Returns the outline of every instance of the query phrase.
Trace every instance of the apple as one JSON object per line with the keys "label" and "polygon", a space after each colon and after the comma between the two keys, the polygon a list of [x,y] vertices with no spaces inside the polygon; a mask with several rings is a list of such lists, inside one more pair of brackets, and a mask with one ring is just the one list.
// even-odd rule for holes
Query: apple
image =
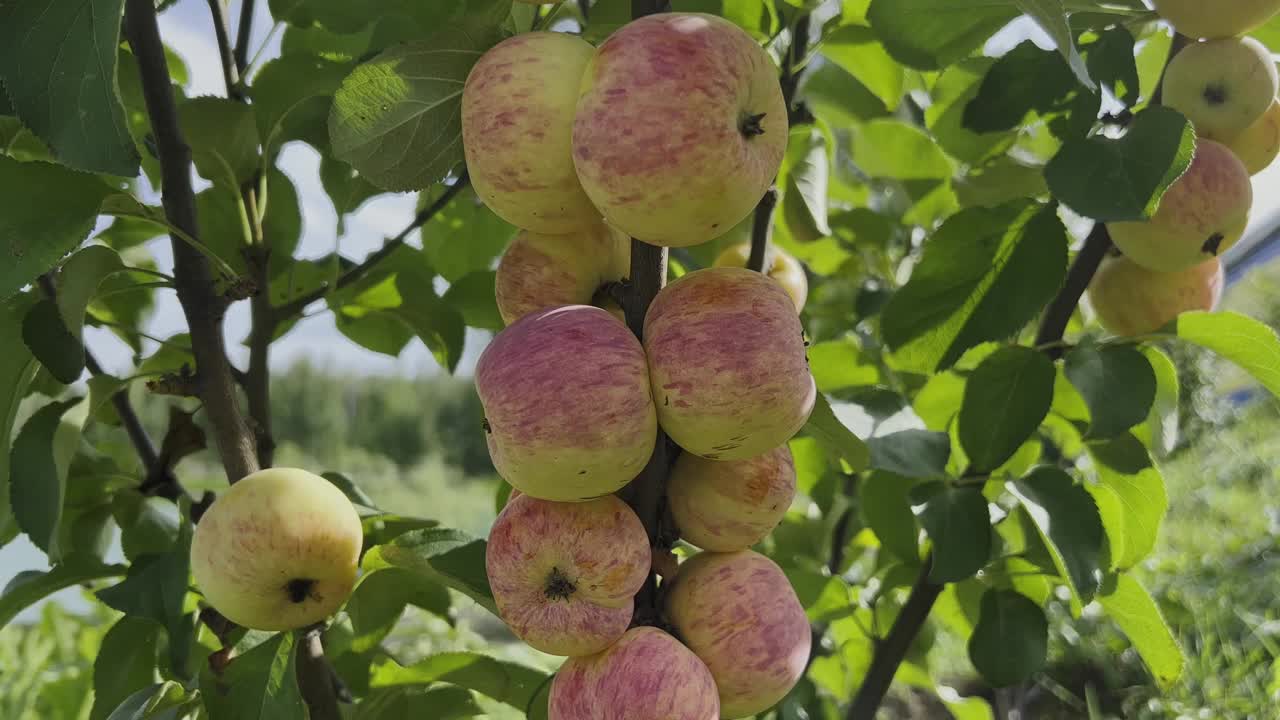
{"label": "apple", "polygon": [[531,312],[499,333],[479,357],[475,374],[476,387],[484,412],[488,446],[497,472],[512,486],[536,498],[559,501],[581,501],[612,493],[633,479],[647,463],[656,442],[657,423],[644,352],[638,340],[623,323],[599,307],[568,305]]}
{"label": "apple", "polygon": [[1240,35],[1261,25],[1280,10],[1280,0],[1231,0],[1227,2],[1211,2],[1207,0],[1154,0],[1154,8],[1161,17],[1171,23],[1179,33],[1195,38],[1219,38]]}
{"label": "apple", "polygon": [[699,270],[680,277],[657,294],[644,320],[643,336],[659,423],[675,442],[689,452],[712,460],[736,460],[758,456],[787,442],[805,423],[816,401],[816,390],[806,359],[804,333],[790,296],[775,279],[741,268],[719,267]]}
{"label": "apple", "polygon": [[592,227],[571,234],[551,235],[520,231],[503,254],[496,273],[496,299],[501,316],[506,324],[510,324],[532,311],[565,304],[590,304],[603,284],[620,280],[628,276],[630,259],[630,239],[600,222]]}
{"label": "apple", "polygon": [[347,600],[355,584],[363,534],[359,516],[349,499],[325,478],[296,468],[271,468],[248,475],[220,495],[197,524],[191,546],[191,567],[197,587],[211,606],[237,625],[260,630],[285,631],[312,625],[333,614]]}
{"label": "apple", "polygon": [[636,627],[626,632],[619,641],[599,654],[582,657],[573,657],[564,662],[552,681],[549,697],[549,720],[718,720],[721,716],[716,686],[706,665],[693,653],[672,636],[655,627]]}
{"label": "apple", "polygon": [[626,234],[652,244],[674,247],[694,246],[723,234],[751,212],[777,175],[788,140],[787,111],[774,62],[757,41],[732,22],[715,16],[695,13],[662,13],[635,20],[614,33],[600,46],[584,74],[573,129],[573,160],[584,190],[607,220]]}
{"label": "apple", "polygon": [[600,652],[619,639],[631,624],[634,597],[646,580],[651,564],[650,542],[640,520],[626,503],[611,494],[583,503],[551,502],[522,494],[510,500],[493,525],[486,549],[486,572],[500,616],[519,638],[537,650],[555,655],[579,656]]}
{"label": "apple", "polygon": [[1225,252],[1240,239],[1248,223],[1253,194],[1249,173],[1239,159],[1226,147],[1212,140],[1200,139],[1191,166],[1165,193],[1155,214],[1149,221],[1108,223],[1108,230],[1116,246],[1134,262],[1155,271],[1176,272],[1204,262]]}
{"label": "apple", "polygon": [[471,69],[462,91],[461,110],[464,153],[471,182],[482,201],[501,218],[521,228],[540,233],[569,233],[597,225],[600,215],[583,191],[574,169],[570,142],[578,85],[594,51],[590,43],[566,33],[530,32],[513,36],[488,50]]}
{"label": "apple", "polygon": [[758,456],[747,460],[725,461],[708,460],[689,453],[680,454],[668,479],[668,502],[682,538],[704,550],[726,552],[746,549],[763,539],[776,527],[786,513],[796,493],[796,473],[790,448],[785,444]]}
{"label": "apple", "polygon": [[[779,282],[792,298],[798,312],[802,310],[806,302],[808,291],[808,281],[803,267],[795,257],[771,245],[766,251],[763,272]],[[716,267],[747,267],[750,255],[751,242],[746,242],[729,246],[719,254],[712,265]]]}
{"label": "apple", "polygon": [[719,691],[722,718],[743,718],[768,709],[784,697],[798,681],[807,667],[811,643],[811,630],[806,614],[782,570],[769,559],[748,549],[732,553],[700,553],[683,564],[666,598],[668,617],[684,642],[708,667]]}
{"label": "apple", "polygon": [[1260,119],[1238,134],[1227,137],[1210,137],[1225,145],[1234,152],[1244,165],[1250,174],[1255,175],[1268,168],[1280,153],[1280,101],[1275,101]]}
{"label": "apple", "polygon": [[1246,37],[1217,39],[1191,44],[1177,54],[1167,67],[1163,84],[1163,103],[1187,116],[1201,136],[1219,137],[1232,135],[1243,131],[1261,118],[1273,102],[1280,84],[1276,66],[1267,48],[1255,39]]}
{"label": "apple", "polygon": [[1089,301],[1103,326],[1116,335],[1137,336],[1155,332],[1172,321],[1181,313],[1196,310],[1210,311],[1216,307],[1224,286],[1224,273],[1220,259],[1216,258],[1180,271],[1165,273],[1151,271],[1123,256],[1112,256],[1103,261],[1089,288]]}

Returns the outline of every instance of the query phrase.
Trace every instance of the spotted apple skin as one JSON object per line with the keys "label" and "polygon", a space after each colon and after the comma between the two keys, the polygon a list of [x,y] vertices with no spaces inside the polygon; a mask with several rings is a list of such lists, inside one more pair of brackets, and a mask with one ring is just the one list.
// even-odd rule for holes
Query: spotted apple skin
{"label": "spotted apple skin", "polygon": [[733,461],[708,460],[689,453],[680,454],[668,479],[668,503],[683,539],[705,550],[724,552],[746,549],[767,537],[784,517],[796,494],[796,474],[792,455],[788,446],[784,445],[753,458]]}
{"label": "spotted apple skin", "polygon": [[1088,293],[1091,306],[1106,329],[1120,336],[1137,336],[1156,332],[1185,311],[1212,311],[1220,301],[1225,281],[1221,260],[1217,258],[1178,272],[1162,273],[1151,271],[1122,256],[1105,259],[1092,281]]}

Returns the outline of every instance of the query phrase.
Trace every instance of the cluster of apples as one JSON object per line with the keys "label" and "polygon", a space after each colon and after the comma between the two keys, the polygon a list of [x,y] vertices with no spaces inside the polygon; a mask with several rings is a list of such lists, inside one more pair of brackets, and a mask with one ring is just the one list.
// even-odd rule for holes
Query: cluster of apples
{"label": "cluster of apples", "polygon": [[[796,492],[795,470],[787,442],[806,421],[817,396],[798,313],[806,290],[802,267],[778,252],[772,256],[772,275],[745,270],[746,249],[731,246],[713,267],[688,273],[658,292],[643,321],[642,343],[609,307],[602,287],[628,276],[630,237],[667,248],[696,245],[723,235],[748,216],[779,170],[788,136],[786,109],[772,58],[746,33],[725,19],[703,14],[669,13],[644,17],[617,30],[598,49],[576,36],[546,32],[522,33],[495,46],[476,63],[462,90],[462,130],[470,180],[486,205],[521,231],[499,263],[496,298],[506,325],[478,360],[475,378],[493,465],[514,490],[490,532],[485,566],[499,614],[518,637],[537,650],[567,657],[549,692],[553,720],[641,719],[707,720],[748,717],[779,702],[804,673],[812,640],[806,614],[781,568],[751,549],[780,523]],[[669,472],[668,507],[684,538],[703,550],[677,567],[662,568],[644,524],[616,493],[640,474],[653,454],[660,427],[683,451]],[[657,567],[664,627],[633,626],[635,598]]]}
{"label": "cluster of apples", "polygon": [[1197,0],[1154,0],[1155,10],[1181,34],[1198,40],[1181,50],[1168,65],[1163,84],[1163,103],[1185,115],[1197,131],[1197,147],[1189,170],[1170,187],[1150,221],[1111,223],[1107,227],[1120,254],[1105,259],[1089,289],[1090,302],[1104,327],[1119,335],[1134,336],[1155,332],[1185,311],[1214,309],[1221,296],[1225,277],[1219,256],[1238,241],[1246,229],[1253,199],[1250,177],[1269,167],[1280,153],[1280,106],[1276,65],[1269,50],[1254,38],[1241,36],[1280,12],[1280,0],[1236,0],[1214,3]]}

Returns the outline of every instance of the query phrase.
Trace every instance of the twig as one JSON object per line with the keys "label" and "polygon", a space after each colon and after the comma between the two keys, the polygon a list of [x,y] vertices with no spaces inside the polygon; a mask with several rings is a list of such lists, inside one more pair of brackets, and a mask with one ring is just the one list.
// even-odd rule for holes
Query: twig
{"label": "twig", "polygon": [[248,50],[251,41],[252,25],[255,12],[255,0],[243,0],[240,11],[237,37],[233,55],[236,68],[242,77],[247,66]]}
{"label": "twig", "polygon": [[1055,360],[1063,356],[1065,349],[1061,343],[1070,319],[1106,255],[1113,245],[1105,224],[1099,221],[1093,228],[1069,269],[1062,288],[1046,310],[1036,337],[1035,346],[1041,348],[1050,358]]}
{"label": "twig", "polygon": [[757,272],[764,272],[766,255],[771,233],[773,214],[778,202],[778,194],[776,188],[771,187],[761,199],[755,210],[749,257],[747,263],[747,268]]}
{"label": "twig", "polygon": [[297,656],[297,675],[300,689],[309,706],[311,720],[342,720],[342,715],[339,698],[339,688],[334,672],[325,656],[320,629],[305,630]]}
{"label": "twig", "polygon": [[229,41],[227,19],[222,0],[208,0],[220,56],[220,62],[225,86],[229,96],[235,99],[241,99],[240,82],[240,65],[235,58]]}
{"label": "twig", "polygon": [[[187,320],[195,357],[202,380],[201,394],[227,476],[233,482],[257,470],[253,438],[239,408],[225,351],[222,327],[224,303],[216,294],[207,259],[175,234],[171,234],[177,293]],[[167,61],[160,36],[153,0],[127,0],[125,18],[126,36],[138,62],[144,99],[158,151],[162,177],[162,200],[168,222],[192,238],[198,237],[195,203],[191,177],[191,151],[184,138],[178,121]]]}
{"label": "twig", "polygon": [[359,281],[404,243],[412,232],[429,221],[469,184],[468,176],[464,173],[429,206],[418,213],[410,224],[394,237],[360,263],[343,273],[332,287],[322,287],[275,308],[273,312],[278,322],[285,322],[300,314],[310,304],[324,297],[327,293],[343,289]]}

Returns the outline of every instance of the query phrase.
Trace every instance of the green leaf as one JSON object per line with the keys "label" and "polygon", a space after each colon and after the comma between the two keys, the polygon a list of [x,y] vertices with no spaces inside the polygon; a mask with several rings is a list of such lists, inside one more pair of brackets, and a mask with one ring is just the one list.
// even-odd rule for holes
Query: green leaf
{"label": "green leaf", "polygon": [[390,567],[403,568],[444,584],[466,595],[494,614],[496,609],[484,567],[485,541],[471,536],[461,531],[442,528],[429,528],[401,534],[389,543],[372,548],[363,557],[362,566],[367,573]]}
{"label": "green leaf", "polygon": [[799,242],[811,242],[831,234],[828,218],[828,186],[830,171],[825,134],[815,126],[801,126],[791,130],[784,166],[786,190],[782,198],[784,218],[793,237]]}
{"label": "green leaf", "polygon": [[1104,532],[1098,508],[1091,495],[1065,472],[1055,467],[1043,466],[1033,470],[1027,477],[1006,486],[1020,501],[1039,532],[1059,574],[1064,579],[1073,599],[1073,609],[1076,614],[1097,592],[1102,578]]}
{"label": "green leaf", "polygon": [[839,457],[850,466],[852,472],[860,472],[868,467],[870,460],[870,451],[866,444],[844,425],[836,415],[830,403],[824,394],[818,392],[814,408],[805,426],[805,431],[820,442],[831,453]]}
{"label": "green leaf", "polygon": [[[202,190],[196,197],[201,241],[241,276],[249,273],[245,252],[248,241],[247,215],[243,214],[240,190],[220,185]],[[266,193],[258,199],[266,203],[262,226],[263,236],[271,251],[271,275],[273,279],[285,272],[292,265],[289,261],[300,240],[302,229],[301,212],[297,192],[290,178],[277,168],[271,168],[267,173]]]}
{"label": "green leaf", "polygon": [[245,653],[234,658],[220,677],[215,677],[206,667],[201,674],[201,687],[209,720],[305,720],[309,715],[299,689],[296,674],[296,654],[299,643],[297,633],[279,633]]}
{"label": "green leaf", "polygon": [[151,689],[156,679],[157,652],[160,627],[149,620],[126,616],[115,622],[102,639],[93,668],[94,701],[89,720],[104,720],[122,703],[141,689]]}
{"label": "green leaf", "polygon": [[1121,574],[1115,577],[1114,587],[1106,589],[1098,599],[1103,608],[1129,638],[1161,687],[1167,689],[1172,688],[1181,676],[1185,665],[1185,658],[1177,641],[1152,597],[1139,581],[1128,574]]}
{"label": "green leaf", "polygon": [[918,531],[910,499],[911,491],[917,481],[884,472],[870,472],[858,486],[859,500],[858,508],[864,524],[874,532],[882,546],[902,561],[913,565],[919,563],[918,540]]}
{"label": "green leaf", "polygon": [[981,133],[1015,130],[1031,112],[1047,115],[1066,110],[1070,102],[1079,92],[1080,88],[1071,70],[1059,55],[1050,50],[1043,50],[1028,39],[996,60],[985,76],[976,96],[965,107],[963,123],[968,130]]}
{"label": "green leaf", "polygon": [[[124,0],[98,0],[89,5],[81,0],[42,0],[35,2],[13,2],[0,5],[0,80],[20,120],[51,147],[60,163],[86,171],[106,173],[131,178],[139,173],[139,156],[127,128],[115,76]],[[9,293],[0,286],[0,298]],[[8,193],[11,184],[0,183]],[[48,201],[61,198],[54,194]]]}
{"label": "green leaf", "polygon": [[1066,60],[1080,83],[1090,90],[1095,90],[1096,86],[1084,61],[1075,45],[1076,32],[1072,30],[1062,0],[1016,0],[1017,6],[1026,14],[1032,17],[1036,22],[1054,41],[1058,50]]}
{"label": "green leaf", "polygon": [[947,433],[911,429],[872,438],[867,441],[870,451],[870,468],[887,471],[907,478],[934,479],[945,475],[951,449],[951,440]]}
{"label": "green leaf", "polygon": [[1120,25],[1099,32],[1096,40],[1084,46],[1088,70],[1096,80],[1127,106],[1132,106],[1141,98],[1141,83],[1135,55],[1135,38],[1127,27]]}
{"label": "green leaf", "polygon": [[57,304],[63,323],[72,336],[79,339],[83,328],[85,312],[102,282],[108,277],[126,268],[117,251],[103,245],[89,245],[72,254],[63,264],[58,274]]}
{"label": "green leaf", "polygon": [[986,499],[979,489],[971,487],[947,487],[941,483],[930,483],[913,488],[912,497],[918,506],[917,515],[932,543],[933,557],[929,575],[930,582],[940,584],[961,581],[972,576],[989,562],[991,551],[990,516]]}
{"label": "green leaf", "polygon": [[1198,312],[1183,313],[1176,321],[1176,330],[1178,337],[1206,348],[1235,363],[1251,375],[1274,395],[1280,396],[1280,340],[1273,329],[1262,323],[1249,317],[1233,312],[1210,313]]}
{"label": "green leaf", "polygon": [[[6,450],[10,447],[13,429],[19,405],[40,367],[21,339],[21,323],[34,299],[34,295],[24,293],[0,302],[0,346],[7,350],[0,354],[0,449]],[[6,451],[0,451],[0,548],[18,532],[12,513],[10,499],[10,454]]]}
{"label": "green leaf", "polygon": [[81,400],[77,399],[50,403],[34,413],[23,426],[13,443],[10,453],[10,467],[22,469],[11,480],[9,491],[13,512],[19,528],[29,536],[33,544],[52,556],[57,557],[55,540],[61,518],[66,490],[66,475],[71,455],[79,441],[79,423],[63,422],[63,415]]}
{"label": "green leaf", "polygon": [[1047,659],[1048,639],[1048,622],[1041,607],[1026,597],[1014,591],[990,589],[983,595],[979,619],[968,642],[969,657],[974,666],[988,683],[997,688],[1014,685],[1027,679],[1044,667]]}
{"label": "green leaf", "polygon": [[966,105],[976,97],[984,77],[994,62],[992,58],[981,57],[968,59],[945,68],[931,89],[932,104],[925,110],[925,123],[941,147],[950,155],[966,163],[979,166],[1008,148],[1015,139],[1014,132],[998,131],[987,133],[977,133],[965,127],[963,121]]}
{"label": "green leaf", "polygon": [[[467,187],[441,209],[422,230],[422,249],[432,267],[448,281],[453,282],[470,273],[492,269],[494,261],[505,249],[518,230],[507,223],[482,204],[473,190]],[[434,196],[423,193],[421,203],[428,203],[434,200]],[[445,187],[439,186],[435,191],[442,192]]]}
{"label": "green leaf", "polygon": [[71,384],[79,378],[85,367],[85,350],[79,339],[66,328],[57,306],[51,299],[40,299],[27,313],[23,320],[22,339],[26,346],[56,380],[63,384]]}
{"label": "green leaf", "polygon": [[430,718],[434,720],[463,720],[467,718],[484,717],[484,710],[477,704],[470,691],[457,687],[429,687],[414,685],[397,685],[375,690],[363,699],[356,708],[354,720],[402,720],[406,718]]}
{"label": "green leaf", "polygon": [[981,47],[990,36],[1018,16],[1019,12],[1011,2],[991,2],[984,0],[872,0],[865,16],[890,54],[905,65],[924,70],[936,70],[960,60]]}
{"label": "green leaf", "polygon": [[415,605],[446,619],[451,600],[446,588],[434,580],[401,568],[388,568],[368,574],[358,586],[347,603],[346,610],[351,619],[354,635],[351,646],[352,651],[360,653],[375,649],[392,630],[409,604]]}
{"label": "green leaf", "polygon": [[1053,208],[1020,201],[993,208],[969,208],[949,218],[926,243],[924,256],[907,283],[892,297],[881,316],[884,341],[895,350],[891,360],[899,367],[927,374],[951,366],[968,349],[986,341],[1007,339],[1023,328],[1058,291],[1067,270],[1067,235]]}
{"label": "green leaf", "polygon": [[[316,109],[323,109],[322,124],[327,116],[331,98],[353,67],[349,64],[307,53],[287,53],[266,63],[254,78],[250,93],[253,103],[257,131],[269,158],[282,142],[289,139],[308,139],[310,128],[298,129],[290,126],[291,114],[298,110],[299,116],[312,113],[312,100],[318,100]],[[321,132],[320,139],[327,140],[327,132]]]}
{"label": "green leaf", "polygon": [[98,178],[55,165],[40,162],[22,163],[0,155],[0,186],[6,190],[0,196],[0,246],[6,249],[0,259],[0,300],[8,297],[56,265],[61,258],[80,244],[91,231],[102,202],[114,190]]}
{"label": "green leaf", "polygon": [[972,471],[982,473],[996,469],[1011,457],[1036,431],[1052,405],[1056,372],[1053,362],[1045,355],[1031,348],[1013,346],[1001,349],[983,361],[968,379],[958,420],[958,433],[960,442],[970,460]]}
{"label": "green leaf", "polygon": [[916,126],[899,120],[886,118],[868,121],[853,128],[853,156],[859,169],[871,177],[907,180],[943,180],[949,178],[953,171],[952,164],[933,138]]}
{"label": "green leaf", "polygon": [[1154,107],[1137,114],[1125,135],[1117,140],[1099,135],[1087,138],[1069,138],[1045,169],[1045,176],[1052,194],[1079,214],[1102,221],[1139,221],[1149,218],[1156,210],[1166,190],[1189,167],[1195,148],[1195,133],[1189,122],[1177,111],[1161,107]]}
{"label": "green leaf", "polygon": [[1073,386],[1079,391],[1088,407],[1091,420],[1088,436],[1092,438],[1109,438],[1126,431],[1146,419],[1156,396],[1156,378],[1150,362],[1142,352],[1130,346],[1099,347],[1094,345],[1081,345],[1071,351],[1065,358],[1064,371]]}
{"label": "green leaf", "polygon": [[171,501],[158,497],[149,497],[132,490],[118,491],[112,498],[111,508],[112,514],[121,532],[121,545],[125,556],[134,562],[146,555],[160,555],[171,551],[181,534],[181,519],[177,508]]}
{"label": "green leaf", "polygon": [[95,559],[78,555],[54,566],[50,571],[23,571],[14,576],[0,593],[0,630],[22,611],[58,591],[72,586],[85,584],[99,579],[122,576],[126,571],[126,566],[105,564]]}
{"label": "green leaf", "polygon": [[443,682],[475,691],[523,711],[529,709],[541,688],[550,678],[540,670],[478,654],[463,652],[452,652],[434,655],[407,667],[388,661],[376,667],[371,678],[371,685],[375,687]]}
{"label": "green leaf", "polygon": [[1130,434],[1124,434],[1106,443],[1091,443],[1087,447],[1094,463],[1098,481],[1087,488],[1095,499],[1110,547],[1111,569],[1125,570],[1135,566],[1151,554],[1157,543],[1160,527],[1170,504],[1163,476],[1151,461],[1146,449],[1138,439]]}
{"label": "green leaf", "polygon": [[870,28],[856,25],[843,25],[827,36],[821,46],[822,55],[847,71],[883,102],[886,109],[891,111],[897,108],[903,94],[905,85],[905,71],[889,54]]}
{"label": "green leaf", "polygon": [[420,42],[395,46],[353,70],[335,94],[329,122],[330,137],[335,157],[353,166],[372,183],[388,190],[417,190],[441,180],[463,160],[460,105],[463,85],[472,66],[496,39],[485,34],[453,28]]}
{"label": "green leaf", "polygon": [[874,385],[880,380],[880,373],[876,365],[862,354],[857,339],[851,336],[823,342],[810,345],[807,352],[810,367],[819,392],[830,392],[846,388]]}
{"label": "green leaf", "polygon": [[1179,433],[1179,404],[1180,386],[1177,367],[1166,353],[1153,346],[1146,346],[1141,349],[1150,363],[1156,377],[1156,394],[1151,413],[1144,427],[1136,429],[1135,433],[1158,455],[1170,453],[1177,444]]}
{"label": "green leaf", "polygon": [[430,285],[419,282],[405,275],[399,275],[396,280],[396,287],[404,301],[392,312],[403,321],[426,346],[438,362],[451,373],[455,370],[462,355],[465,338],[465,323],[461,314],[437,296]]}
{"label": "green leaf", "polygon": [[188,697],[181,684],[171,681],[167,681],[137,691],[131,695],[108,716],[107,720],[180,720],[187,717],[190,710],[199,703],[199,697]]}
{"label": "green leaf", "polygon": [[320,168],[320,178],[325,191],[333,205],[338,217],[338,230],[340,234],[345,232],[345,216],[356,211],[369,199],[381,193],[381,189],[371,183],[350,165],[334,159],[330,154],[326,153],[321,157]]}
{"label": "green leaf", "polygon": [[259,138],[254,116],[254,106],[222,97],[203,96],[188,100],[179,105],[178,112],[184,136],[191,148],[193,161],[200,175],[216,184],[238,193],[242,185],[253,178],[259,167]]}
{"label": "green leaf", "polygon": [[451,284],[443,297],[444,301],[460,314],[467,326],[499,332],[505,326],[496,303],[495,290],[496,272],[486,270],[467,274]]}

